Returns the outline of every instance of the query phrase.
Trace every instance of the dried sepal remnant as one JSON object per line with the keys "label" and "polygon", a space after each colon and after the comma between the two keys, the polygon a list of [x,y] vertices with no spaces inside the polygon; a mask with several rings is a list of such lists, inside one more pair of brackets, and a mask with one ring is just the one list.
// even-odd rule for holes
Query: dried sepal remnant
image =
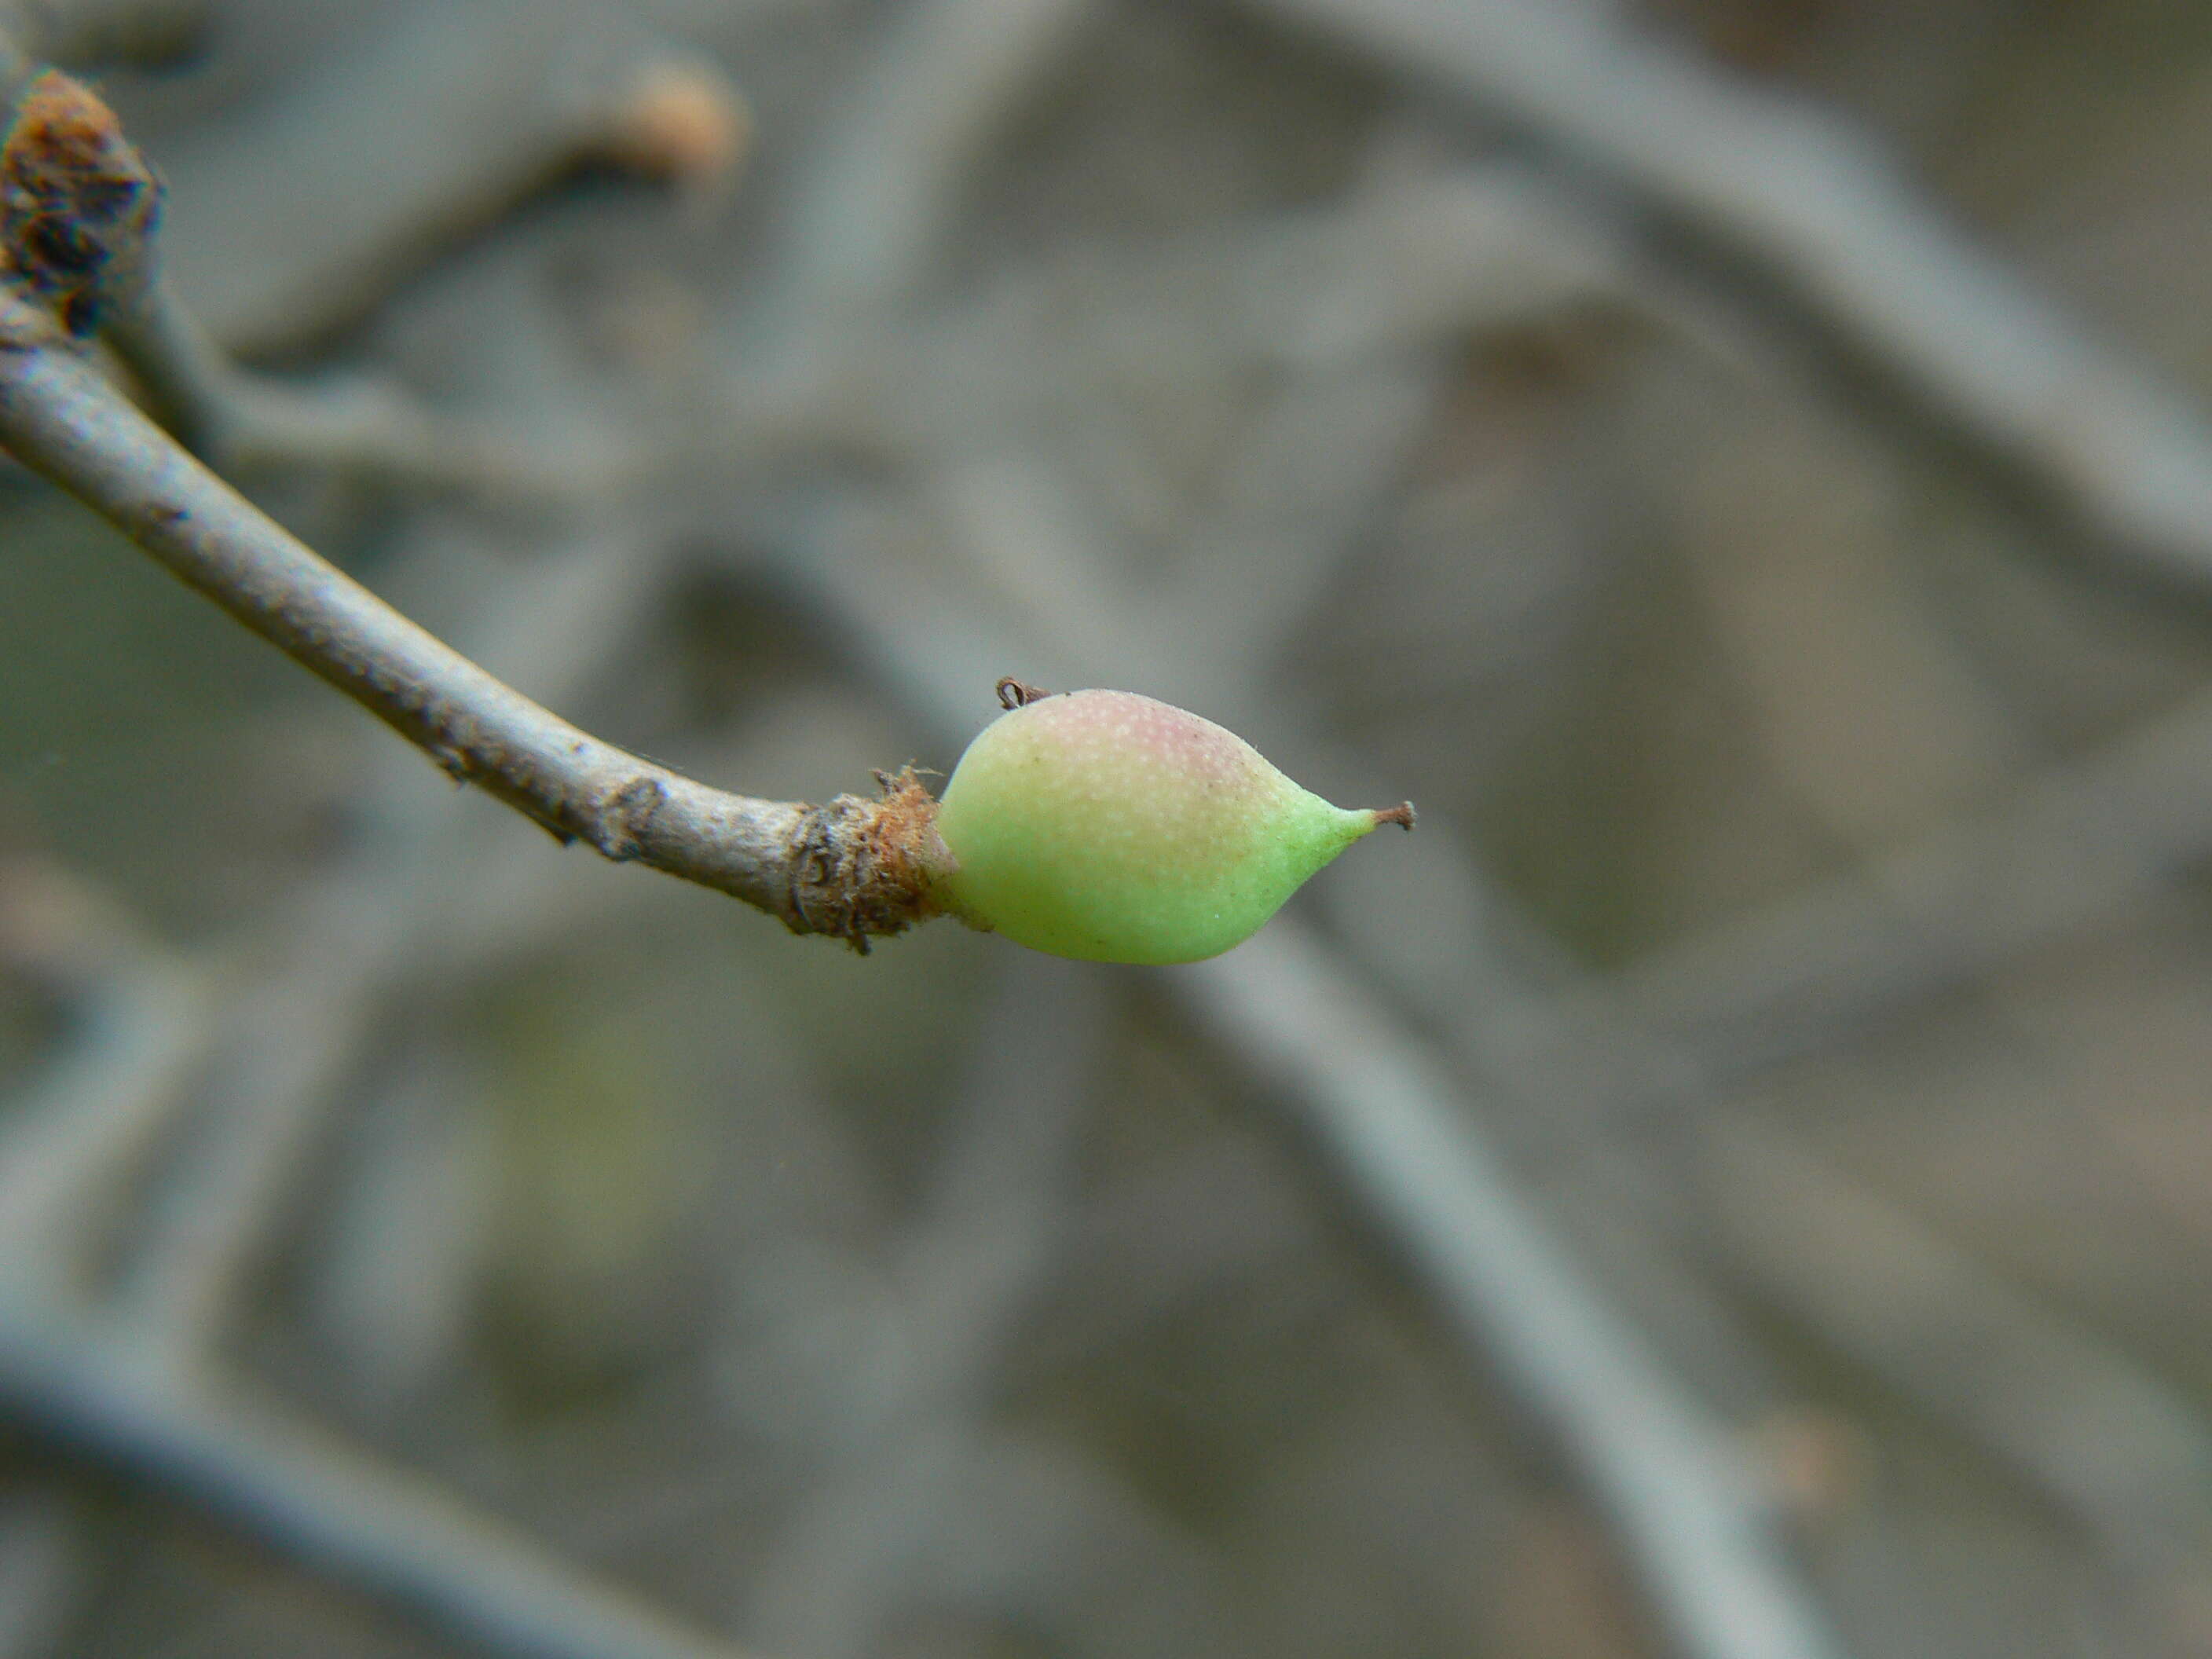
{"label": "dried sepal remnant", "polygon": [[937,830],[938,803],[911,767],[893,774],[878,773],[881,793],[875,800],[844,794],[805,812],[794,833],[791,852],[793,932],[836,935],[865,955],[872,938],[890,936],[942,912],[937,891],[957,866]]}
{"label": "dried sepal remnant", "polygon": [[1048,698],[1053,694],[1012,676],[1002,677],[995,684],[995,692],[1002,709],[1009,711]]}
{"label": "dried sepal remnant", "polygon": [[100,325],[103,306],[120,288],[146,279],[148,238],[159,215],[162,187],[152,169],[124,135],[115,113],[83,84],[58,71],[47,70],[34,79],[21,98],[0,155],[0,254],[11,275],[75,337],[89,337]]}

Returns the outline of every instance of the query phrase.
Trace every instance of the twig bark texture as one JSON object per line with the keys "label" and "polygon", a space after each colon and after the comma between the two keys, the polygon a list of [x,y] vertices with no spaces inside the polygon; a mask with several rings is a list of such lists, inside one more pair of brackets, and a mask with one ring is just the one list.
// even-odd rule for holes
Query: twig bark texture
{"label": "twig bark texture", "polygon": [[70,337],[95,327],[106,294],[132,300],[146,291],[154,254],[148,236],[157,216],[150,177],[100,101],[55,72],[38,82],[0,159],[0,173],[25,184],[7,221],[12,289],[0,299],[0,444],[119,528],[174,574],[382,720],[461,782],[477,785],[565,842],[581,841],[613,861],[635,861],[728,894],[777,916],[795,932],[832,934],[859,947],[931,915],[930,876],[945,860],[928,794],[909,774],[885,780],[881,800],[841,796],[823,805],[766,800],[714,789],[601,741],[538,706],[386,605],[264,515],[118,394],[95,370]]}
{"label": "twig bark texture", "polygon": [[726,893],[777,916],[795,932],[831,934],[860,945],[932,914],[926,891],[935,853],[926,792],[908,776],[890,779],[881,801],[842,795],[820,805],[762,799],[718,790],[625,751],[560,719],[469,661],[311,551],[209,471],[111,387],[40,312],[15,295],[0,300],[0,444],[118,527],[172,573],[382,720],[461,782],[479,786],[564,841],[581,841],[612,861],[633,861]]}

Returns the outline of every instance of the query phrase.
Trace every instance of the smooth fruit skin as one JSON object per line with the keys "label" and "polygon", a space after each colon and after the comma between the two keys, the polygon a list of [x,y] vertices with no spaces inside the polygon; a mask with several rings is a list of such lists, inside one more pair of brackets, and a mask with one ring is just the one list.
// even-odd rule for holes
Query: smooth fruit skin
{"label": "smooth fruit skin", "polygon": [[1081,959],[1151,964],[1192,962],[1224,952],[1255,933],[1306,879],[1382,820],[1375,811],[1343,810],[1298,787],[1236,735],[1200,717],[1138,694],[1085,690],[1038,699],[1006,712],[974,739],[944,791],[937,827],[958,869],[939,883],[939,899],[952,913],[1039,951]]}

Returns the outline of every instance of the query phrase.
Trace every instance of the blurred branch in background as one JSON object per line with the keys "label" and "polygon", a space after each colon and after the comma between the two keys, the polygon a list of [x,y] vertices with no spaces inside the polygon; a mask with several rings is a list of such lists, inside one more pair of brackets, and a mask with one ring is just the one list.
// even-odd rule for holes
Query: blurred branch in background
{"label": "blurred branch in background", "polygon": [[1646,1019],[1692,1043],[1723,1075],[1751,1071],[1832,1042],[1838,1032],[1956,987],[2041,946],[2121,916],[2185,878],[2201,861],[2212,833],[2212,707],[2193,702],[2142,725],[2105,748],[2026,781],[2004,805],[1946,823],[1923,838],[1874,856],[1864,868],[1654,955],[1636,965],[1622,989]]}
{"label": "blurred branch in background", "polygon": [[173,64],[204,43],[213,7],[210,0],[13,0],[0,9],[0,29],[6,36],[10,61],[17,71],[44,62],[83,69],[120,63],[143,65]]}
{"label": "blurred branch in background", "polygon": [[[981,1554],[982,1543],[958,1539],[962,1492],[989,1455],[988,1393],[1016,1317],[1060,1251],[1073,1155],[1103,1041],[1107,1000],[1098,975],[1061,962],[1003,970],[963,1101],[909,1234],[896,1248],[897,1279],[872,1340],[897,1348],[898,1362],[860,1380],[848,1408],[855,1419],[841,1439],[847,1460],[811,1492],[763,1569],[750,1623],[777,1650],[834,1657],[878,1651],[904,1598],[924,1593],[948,1557]],[[1163,1575],[1132,1607],[1176,1593],[1172,1575]],[[874,1384],[895,1376],[898,1387],[887,1393]]]}
{"label": "blurred branch in background", "polygon": [[1604,171],[1670,216],[1780,281],[1808,319],[1930,407],[1945,424],[2023,476],[2106,547],[2198,592],[2212,570],[2212,441],[2192,401],[2085,334],[2008,268],[1982,254],[1913,191],[1862,134],[1804,104],[1734,82],[1596,5],[1489,0],[1443,8],[1419,0],[1265,0],[1267,8],[1336,32],[1415,76],[1443,82]]}
{"label": "blurred branch in background", "polygon": [[149,1480],[234,1523],[248,1527],[363,1588],[388,1596],[491,1651],[554,1659],[599,1659],[629,1653],[647,1659],[735,1659],[742,1650],[689,1633],[625,1596],[595,1586],[564,1563],[377,1461],[359,1456],[262,1407],[241,1407],[219,1383],[156,1368],[132,1336],[88,1326],[68,1312],[10,1296],[0,1319],[0,1389],[15,1419],[139,1480]]}

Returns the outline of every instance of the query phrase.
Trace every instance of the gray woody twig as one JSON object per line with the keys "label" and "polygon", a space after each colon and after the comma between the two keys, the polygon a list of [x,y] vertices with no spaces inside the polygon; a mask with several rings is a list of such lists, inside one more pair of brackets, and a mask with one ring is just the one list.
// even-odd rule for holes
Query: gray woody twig
{"label": "gray woody twig", "polygon": [[582,841],[613,861],[634,861],[722,891],[775,915],[795,931],[841,936],[859,945],[929,915],[925,891],[933,838],[920,786],[894,782],[880,803],[841,795],[821,807],[723,793],[629,754],[562,720],[439,641],[313,553],[205,469],[110,387],[40,310],[14,295],[0,301],[0,440],[17,459],[92,507],[179,578],[377,715],[464,782],[477,784],[566,841]]}
{"label": "gray woody twig", "polygon": [[1276,1084],[1303,1127],[1346,1174],[1449,1322],[1496,1363],[1519,1397],[1540,1413],[1630,1541],[1646,1584],[1684,1651],[1716,1659],[1819,1659],[1840,1653],[1820,1612],[1802,1592],[1744,1462],[1714,1417],[1670,1381],[1636,1336],[1605,1306],[1475,1134],[1454,1118],[1452,1085],[1301,933],[1285,927],[1192,976],[1191,997]]}
{"label": "gray woody twig", "polygon": [[580,164],[595,161],[667,182],[705,205],[734,177],[748,142],[750,119],[737,91],[716,64],[664,39],[634,8],[576,0],[480,0],[478,4],[393,8],[379,29],[350,34],[343,50],[292,65],[244,124],[219,124],[179,134],[161,157],[180,210],[163,257],[194,311],[226,349],[249,354],[296,348],[353,322],[458,238],[489,224]]}

